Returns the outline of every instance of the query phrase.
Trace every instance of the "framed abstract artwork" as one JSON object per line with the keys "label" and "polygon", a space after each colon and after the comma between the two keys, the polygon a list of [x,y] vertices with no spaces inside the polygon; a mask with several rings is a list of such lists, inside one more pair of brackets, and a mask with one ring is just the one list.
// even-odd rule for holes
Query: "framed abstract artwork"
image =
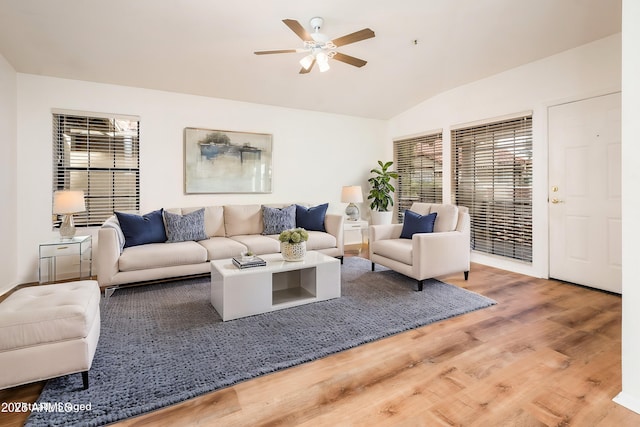
{"label": "framed abstract artwork", "polygon": [[184,128],[184,188],[185,194],[237,193],[272,193],[272,135],[268,134],[240,132],[195,128]]}

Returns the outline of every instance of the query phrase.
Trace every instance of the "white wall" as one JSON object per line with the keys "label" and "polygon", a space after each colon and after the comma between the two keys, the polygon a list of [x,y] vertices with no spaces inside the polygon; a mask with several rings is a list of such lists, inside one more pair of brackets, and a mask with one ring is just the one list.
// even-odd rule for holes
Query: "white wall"
{"label": "white wall", "polygon": [[640,323],[640,269],[638,243],[640,239],[640,223],[637,218],[640,207],[640,199],[638,189],[640,182],[640,137],[640,122],[637,117],[640,112],[640,43],[640,28],[637,24],[640,20],[640,3],[636,0],[623,0],[622,44],[623,48],[622,73],[622,197],[623,236],[622,289],[623,294],[622,329],[622,392],[614,400],[640,414],[640,335],[637,330]]}
{"label": "white wall", "polygon": [[548,277],[547,151],[547,108],[552,105],[621,90],[621,35],[617,34],[583,46],[561,53],[443,93],[428,100],[392,119],[389,124],[389,135],[391,139],[437,129],[443,129],[443,171],[444,201],[451,201],[451,179],[450,128],[455,125],[527,111],[533,111],[534,169],[533,243],[533,264],[507,261],[503,258],[474,254],[472,260],[489,265],[539,277]]}
{"label": "white wall", "polygon": [[[21,74],[17,74],[18,112],[17,177],[19,198],[18,202],[17,283],[33,281],[37,278],[37,243],[57,235],[50,227],[51,199],[51,109],[56,108],[137,115],[141,116],[141,208],[143,212],[162,207],[231,203],[254,203],[287,201],[332,202],[331,211],[342,211],[344,204],[339,203],[341,185],[361,184],[366,193],[368,172],[378,159],[392,159],[391,139],[435,129],[443,128],[445,169],[444,183],[445,201],[450,201],[450,128],[455,125],[527,110],[534,111],[534,260],[532,265],[474,254],[474,261],[540,277],[548,276],[547,195],[547,109],[550,105],[620,90],[621,38],[619,34],[437,95],[387,122],[142,89]],[[266,195],[183,195],[182,133],[184,127],[195,127],[269,133],[274,135],[274,193]]]}
{"label": "white wall", "polygon": [[8,291],[17,284],[16,251],[18,236],[16,227],[17,217],[17,212],[15,208],[18,202],[17,189],[17,157],[16,153],[17,147],[17,80],[16,73],[12,66],[0,54],[0,146],[2,150],[2,156],[0,156],[0,199],[2,203],[0,210],[0,233],[2,243],[0,247],[0,295]]}
{"label": "white wall", "polygon": [[[141,211],[145,212],[162,207],[198,206],[231,203],[297,202],[321,203],[330,202],[330,211],[343,212],[346,205],[339,202],[342,185],[357,184],[365,186],[370,170],[382,153],[386,144],[386,122],[382,121],[283,108],[166,92],[22,74],[18,74],[18,192],[22,195],[18,203],[18,282],[37,281],[37,262],[38,242],[57,237],[51,226],[52,153],[51,108],[136,115],[140,116]],[[273,134],[274,151],[273,170],[273,192],[269,194],[184,195],[183,190],[183,130],[186,126]]]}

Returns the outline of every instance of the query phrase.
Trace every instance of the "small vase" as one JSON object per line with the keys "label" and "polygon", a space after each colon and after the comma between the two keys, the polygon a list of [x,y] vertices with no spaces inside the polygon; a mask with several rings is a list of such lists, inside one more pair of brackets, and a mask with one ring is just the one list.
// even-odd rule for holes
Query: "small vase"
{"label": "small vase", "polygon": [[285,261],[303,261],[305,257],[306,251],[306,242],[292,243],[285,242],[281,242],[281,253]]}

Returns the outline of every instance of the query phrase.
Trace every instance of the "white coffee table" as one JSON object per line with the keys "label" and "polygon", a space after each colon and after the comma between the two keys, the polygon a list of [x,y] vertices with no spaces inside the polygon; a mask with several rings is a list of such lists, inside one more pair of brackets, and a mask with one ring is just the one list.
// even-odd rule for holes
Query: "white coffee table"
{"label": "white coffee table", "polygon": [[340,263],[338,259],[313,251],[307,251],[304,261],[294,262],[285,262],[280,254],[272,254],[259,256],[266,261],[267,266],[241,269],[234,266],[231,259],[227,259],[211,261],[211,302],[224,321],[330,299],[341,297]]}

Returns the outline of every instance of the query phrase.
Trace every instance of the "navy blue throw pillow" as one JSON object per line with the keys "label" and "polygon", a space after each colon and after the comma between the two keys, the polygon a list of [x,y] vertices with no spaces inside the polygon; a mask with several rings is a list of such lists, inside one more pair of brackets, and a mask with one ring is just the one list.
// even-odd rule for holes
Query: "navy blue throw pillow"
{"label": "navy blue throw pillow", "polygon": [[414,233],[432,233],[433,231],[437,213],[435,212],[425,215],[421,215],[409,210],[405,210],[404,221],[402,232],[400,237],[402,238],[411,239]]}
{"label": "navy blue throw pillow", "polygon": [[167,240],[163,218],[163,208],[140,216],[140,215],[115,212],[117,218],[125,238],[124,248],[151,243],[161,243]]}
{"label": "navy blue throw pillow", "polygon": [[303,228],[308,231],[319,231],[326,232],[324,225],[326,212],[328,207],[328,202],[317,206],[308,208],[300,205],[296,205],[296,227]]}

